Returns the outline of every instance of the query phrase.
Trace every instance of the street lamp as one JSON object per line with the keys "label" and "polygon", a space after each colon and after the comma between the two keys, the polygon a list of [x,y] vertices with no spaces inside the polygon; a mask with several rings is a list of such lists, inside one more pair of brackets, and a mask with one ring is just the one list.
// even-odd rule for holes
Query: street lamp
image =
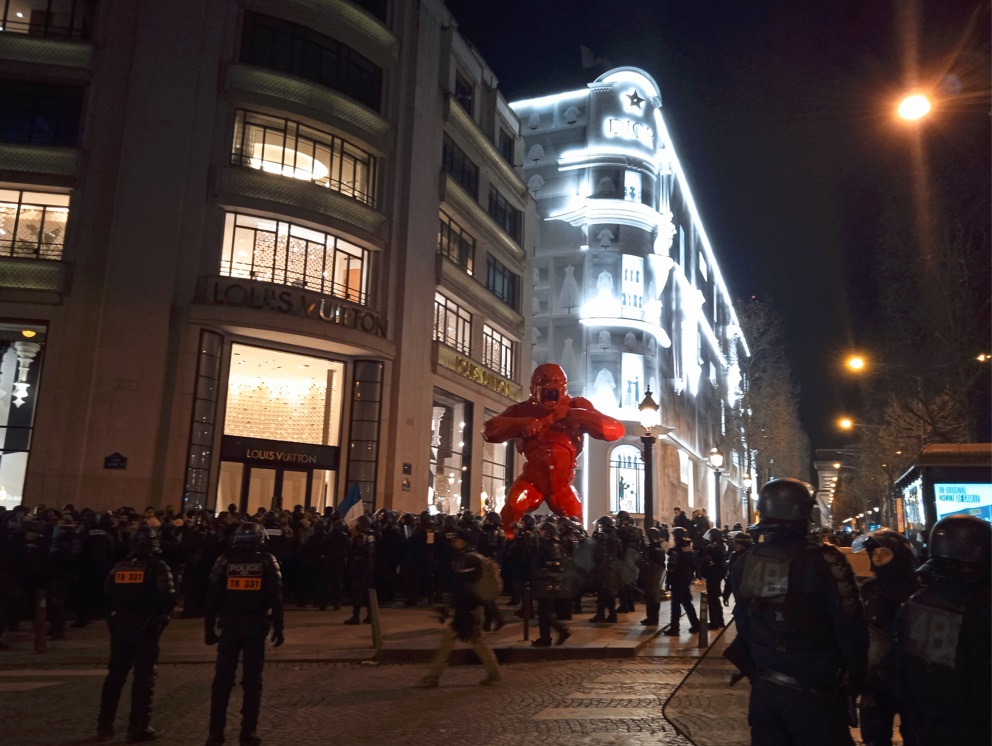
{"label": "street lamp", "polygon": [[654,492],[654,461],[653,448],[656,441],[653,431],[660,423],[659,404],[653,399],[649,386],[645,392],[645,397],[639,405],[640,422],[645,431],[641,439],[643,446],[642,457],[645,467],[644,523],[645,531],[653,526],[654,520],[653,512]]}
{"label": "street lamp", "polygon": [[751,493],[753,479],[749,472],[743,476],[742,482],[745,489],[747,521],[747,524],[750,525],[752,520]]}
{"label": "street lamp", "polygon": [[723,464],[723,457],[716,447],[711,449],[709,456],[709,463],[715,471],[715,498],[714,525],[718,527],[721,525],[720,486],[720,477]]}
{"label": "street lamp", "polygon": [[902,99],[897,108],[897,112],[900,118],[909,121],[915,121],[921,119],[931,111],[932,107],[931,103],[925,95],[917,93],[906,96]]}

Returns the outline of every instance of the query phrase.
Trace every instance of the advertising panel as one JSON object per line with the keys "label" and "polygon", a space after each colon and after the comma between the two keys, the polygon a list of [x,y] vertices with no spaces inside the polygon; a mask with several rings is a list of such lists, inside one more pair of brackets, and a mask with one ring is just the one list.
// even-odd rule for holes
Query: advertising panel
{"label": "advertising panel", "polygon": [[974,515],[988,521],[992,521],[992,484],[984,483],[934,483],[934,490],[936,515],[938,520],[947,515],[959,513]]}

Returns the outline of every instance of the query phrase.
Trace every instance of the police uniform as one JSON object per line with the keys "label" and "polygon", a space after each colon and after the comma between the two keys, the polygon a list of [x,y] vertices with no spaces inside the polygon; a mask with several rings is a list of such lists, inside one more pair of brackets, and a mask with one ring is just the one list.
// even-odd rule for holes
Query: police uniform
{"label": "police uniform", "polygon": [[139,528],[132,540],[132,551],[128,558],[114,565],[106,580],[105,589],[109,607],[110,651],[107,676],[102,687],[100,708],[97,722],[98,740],[108,740],[114,733],[113,725],[120,697],[129,671],[134,668],[131,695],[131,706],[127,741],[131,743],[152,740],[156,734],[149,726],[161,635],[168,623],[170,613],[177,599],[172,572],[167,564],[156,556],[157,544],[153,529]]}
{"label": "police uniform", "polygon": [[748,718],[754,745],[835,746],[852,743],[849,713],[853,695],[859,693],[867,662],[868,637],[862,605],[852,568],[837,548],[810,540],[805,533],[813,500],[802,481],[778,478],[763,486],[758,505],[762,516],[761,541],[742,553],[734,564],[731,584],[737,601],[734,611],[738,637],[750,658],[752,686]]}
{"label": "police uniform", "polygon": [[[218,558],[212,570],[206,604],[206,643],[213,644],[218,642],[215,629],[219,620],[220,634],[214,680],[212,685],[208,744],[223,744],[228,704],[240,657],[243,665],[242,675],[243,701],[240,743],[245,746],[261,743],[255,734],[260,710],[266,638],[271,628],[275,646],[281,645],[284,639],[284,625],[281,572],[277,559],[263,550],[264,530],[257,524],[244,524],[235,532],[234,547]],[[251,532],[258,535],[252,542]]]}
{"label": "police uniform", "polygon": [[930,546],[932,559],[920,569],[926,578],[926,587],[913,595],[898,612],[894,629],[897,678],[901,685],[902,711],[907,715],[902,730],[905,746],[932,746],[936,744],[992,744],[989,707],[992,696],[992,618],[990,614],[990,549],[992,530],[987,522],[971,515],[952,515],[938,521],[931,534]]}

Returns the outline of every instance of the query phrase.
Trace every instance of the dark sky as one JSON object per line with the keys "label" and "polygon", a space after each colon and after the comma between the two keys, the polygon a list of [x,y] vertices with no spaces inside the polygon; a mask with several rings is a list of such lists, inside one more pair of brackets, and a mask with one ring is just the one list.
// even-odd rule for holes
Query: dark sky
{"label": "dark sky", "polygon": [[509,101],[582,87],[609,68],[582,69],[579,45],[585,45],[611,66],[641,67],[660,84],[664,115],[715,252],[733,297],[771,299],[784,319],[788,357],[801,392],[800,414],[814,449],[836,447],[843,441],[833,426],[836,416],[857,406],[857,391],[839,368],[845,352],[855,347],[871,349],[880,327],[873,259],[883,228],[881,213],[894,203],[910,217],[909,131],[892,116],[895,100],[916,71],[919,80],[941,80],[942,106],[929,120],[925,137],[942,160],[989,182],[989,3],[954,0],[778,0],[523,0],[447,0],[463,35],[481,51]]}

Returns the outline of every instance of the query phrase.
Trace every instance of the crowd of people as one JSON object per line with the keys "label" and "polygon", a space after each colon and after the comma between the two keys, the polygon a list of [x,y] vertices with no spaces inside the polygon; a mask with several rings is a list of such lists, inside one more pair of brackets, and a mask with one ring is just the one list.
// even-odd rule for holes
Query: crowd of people
{"label": "crowd of people", "polygon": [[[97,512],[68,505],[60,510],[43,506],[0,511],[0,650],[3,633],[31,616],[38,592],[45,595],[50,638],[61,639],[69,626],[83,627],[107,614],[103,586],[110,568],[127,556],[128,538],[143,525],[158,532],[162,558],[173,570],[181,616],[202,617],[213,564],[230,545],[237,527],[246,521],[258,522],[266,531],[267,549],[280,563],[286,604],[327,609],[352,608],[347,624],[368,622],[368,589],[375,588],[379,603],[413,606],[438,603],[451,587],[449,565],[455,531],[464,530],[473,549],[499,563],[505,604],[519,608],[528,586],[536,607],[540,597],[556,596],[556,619],[569,620],[595,597],[594,623],[615,624],[618,615],[645,604],[644,624],[659,625],[660,602],[674,592],[690,614],[690,631],[697,631],[687,584],[706,583],[710,592],[710,625],[722,624],[720,584],[726,576],[728,535],[742,534],[740,525],[713,531],[703,511],[695,511],[691,519],[677,508],[671,529],[666,523],[643,532],[627,512],[597,519],[590,535],[578,519],[528,514],[521,518],[511,539],[505,535],[499,514],[398,514],[388,509],[360,516],[349,526],[331,507],[322,512],[296,505],[293,510],[262,510],[243,516],[234,505],[216,515],[199,509],[180,513],[170,507]],[[505,623],[504,614],[496,603],[486,605],[485,630],[496,629]],[[558,547],[549,563],[561,571],[560,579],[547,569],[549,561],[540,556],[541,541]],[[668,631],[679,629],[675,613]]]}
{"label": "crowd of people", "polygon": [[[740,649],[727,655],[753,683],[749,720],[754,734],[770,743],[849,743],[847,704],[858,699],[863,738],[873,746],[890,744],[895,714],[901,715],[907,745],[936,743],[940,733],[985,734],[987,723],[962,713],[987,701],[989,693],[990,525],[971,516],[952,516],[937,523],[930,538],[930,561],[920,567],[920,551],[903,535],[885,527],[852,537],[851,550],[867,551],[873,576],[861,584],[837,547],[844,537],[810,530],[811,497],[803,482],[775,479],[763,488],[758,505],[762,519],[756,526],[712,527],[704,509],[674,512],[672,523],[641,529],[626,511],[598,518],[588,533],[576,517],[526,514],[506,532],[499,514],[403,514],[387,509],[361,515],[349,525],[332,509],[260,510],[244,516],[233,505],[223,512],[122,509],[100,513],[67,505],[61,511],[43,506],[0,511],[0,635],[28,617],[35,601],[44,598],[51,638],[63,638],[68,623],[80,627],[110,615],[111,657],[98,734],[109,735],[123,680],[132,665],[138,690],[157,654],[157,638],[172,614],[204,618],[207,644],[221,643],[211,708],[211,743],[223,743],[222,727],[239,654],[262,665],[261,643],[271,628],[277,645],[283,641],[282,605],[352,610],[345,624],[370,623],[370,589],[382,604],[453,606],[454,617],[423,686],[436,686],[456,639],[472,644],[487,665],[485,684],[499,683],[499,669],[480,633],[502,628],[509,614],[538,616],[537,646],[562,645],[572,635],[568,624],[594,598],[594,614],[583,621],[607,625],[644,604],[643,626],[660,626],[662,600],[670,599],[670,618],[662,633],[677,637],[683,613],[693,634],[700,630],[691,584],[706,586],[709,628],[720,629],[732,597]],[[155,606],[153,616],[133,615],[137,629],[157,631],[140,646],[121,620],[136,583],[146,584],[142,604]],[[133,711],[129,741],[146,740],[150,701]],[[499,571],[498,592],[480,596],[476,588],[490,565]],[[241,743],[259,744],[250,715]],[[242,589],[263,592],[245,610]],[[241,638],[232,619],[248,626]],[[940,682],[937,698],[930,683]]]}

